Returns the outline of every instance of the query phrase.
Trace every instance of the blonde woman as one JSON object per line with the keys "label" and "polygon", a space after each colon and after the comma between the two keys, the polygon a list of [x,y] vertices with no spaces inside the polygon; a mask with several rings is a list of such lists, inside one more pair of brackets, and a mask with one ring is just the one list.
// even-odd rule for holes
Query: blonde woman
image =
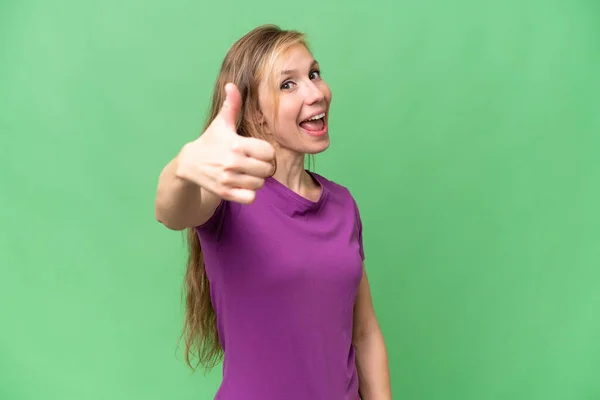
{"label": "blonde woman", "polygon": [[305,156],[325,151],[330,143],[328,127],[331,92],[301,33],[267,25],[254,29],[236,42],[225,56],[215,87],[210,114],[204,132],[198,139],[186,144],[160,175],[156,199],[156,218],[171,230],[188,229],[189,255],[185,280],[186,296],[186,315],[184,329],[187,363],[191,366],[190,356],[198,357],[198,364],[208,368],[223,360],[223,379],[215,398],[223,400],[358,400],[382,400],[391,398],[387,356],[383,337],[374,312],[365,268],[360,213],[348,189],[306,169]]}

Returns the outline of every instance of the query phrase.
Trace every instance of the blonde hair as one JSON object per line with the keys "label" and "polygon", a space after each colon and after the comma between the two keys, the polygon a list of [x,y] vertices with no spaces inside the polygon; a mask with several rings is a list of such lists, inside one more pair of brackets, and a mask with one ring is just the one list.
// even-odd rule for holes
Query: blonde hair
{"label": "blonde hair", "polygon": [[[308,46],[303,33],[292,30],[283,30],[275,25],[263,25],[254,29],[236,41],[225,56],[216,82],[208,116],[204,131],[218,114],[225,99],[225,85],[230,82],[234,83],[241,93],[242,107],[236,122],[237,131],[241,136],[263,138],[265,134],[256,117],[260,111],[258,91],[260,82],[264,79],[273,92],[274,110],[278,107],[278,86],[273,81],[283,66],[284,56],[291,47],[297,44]],[[206,274],[199,238],[195,229],[191,228],[187,231],[188,253],[187,267],[184,280],[185,302],[186,309],[182,336],[186,339],[185,359],[190,368],[195,369],[191,362],[191,357],[197,357],[197,365],[202,365],[207,372],[222,360],[223,353],[218,333],[216,316],[210,296],[210,284]]]}

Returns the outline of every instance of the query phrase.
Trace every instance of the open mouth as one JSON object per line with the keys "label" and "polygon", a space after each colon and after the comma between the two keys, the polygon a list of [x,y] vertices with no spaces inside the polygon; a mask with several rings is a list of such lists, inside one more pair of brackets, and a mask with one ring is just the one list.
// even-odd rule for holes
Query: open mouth
{"label": "open mouth", "polygon": [[304,129],[309,132],[320,132],[324,130],[325,126],[325,113],[321,113],[306,120],[302,121],[299,125]]}

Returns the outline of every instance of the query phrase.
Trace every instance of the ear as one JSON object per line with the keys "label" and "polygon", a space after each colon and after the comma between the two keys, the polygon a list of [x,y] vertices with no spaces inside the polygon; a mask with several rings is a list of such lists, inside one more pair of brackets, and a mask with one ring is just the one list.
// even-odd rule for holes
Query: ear
{"label": "ear", "polygon": [[261,110],[257,110],[255,114],[254,115],[254,119],[255,123],[259,126],[261,131],[266,135],[270,135],[271,134],[271,130],[269,126],[268,122],[264,114]]}
{"label": "ear", "polygon": [[261,110],[257,110],[254,116],[255,123],[256,123],[259,125],[265,125],[267,122],[265,117],[262,111]]}

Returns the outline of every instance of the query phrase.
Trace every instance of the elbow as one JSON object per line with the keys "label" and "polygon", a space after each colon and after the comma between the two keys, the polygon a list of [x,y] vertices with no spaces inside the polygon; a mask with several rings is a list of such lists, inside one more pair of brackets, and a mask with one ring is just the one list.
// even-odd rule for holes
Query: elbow
{"label": "elbow", "polygon": [[172,218],[170,218],[168,214],[162,206],[157,202],[155,205],[155,217],[156,221],[160,223],[167,228],[174,231],[181,231],[187,228],[187,226],[179,221],[177,221]]}
{"label": "elbow", "polygon": [[158,222],[170,230],[175,231],[182,231],[189,227],[185,226],[187,225],[177,223],[172,221],[160,219],[161,218],[156,218]]}
{"label": "elbow", "polygon": [[352,340],[353,345],[359,345],[364,342],[370,340],[376,339],[378,340],[384,338],[380,328],[378,324],[374,324],[368,328],[362,329],[357,329],[354,333]]}

